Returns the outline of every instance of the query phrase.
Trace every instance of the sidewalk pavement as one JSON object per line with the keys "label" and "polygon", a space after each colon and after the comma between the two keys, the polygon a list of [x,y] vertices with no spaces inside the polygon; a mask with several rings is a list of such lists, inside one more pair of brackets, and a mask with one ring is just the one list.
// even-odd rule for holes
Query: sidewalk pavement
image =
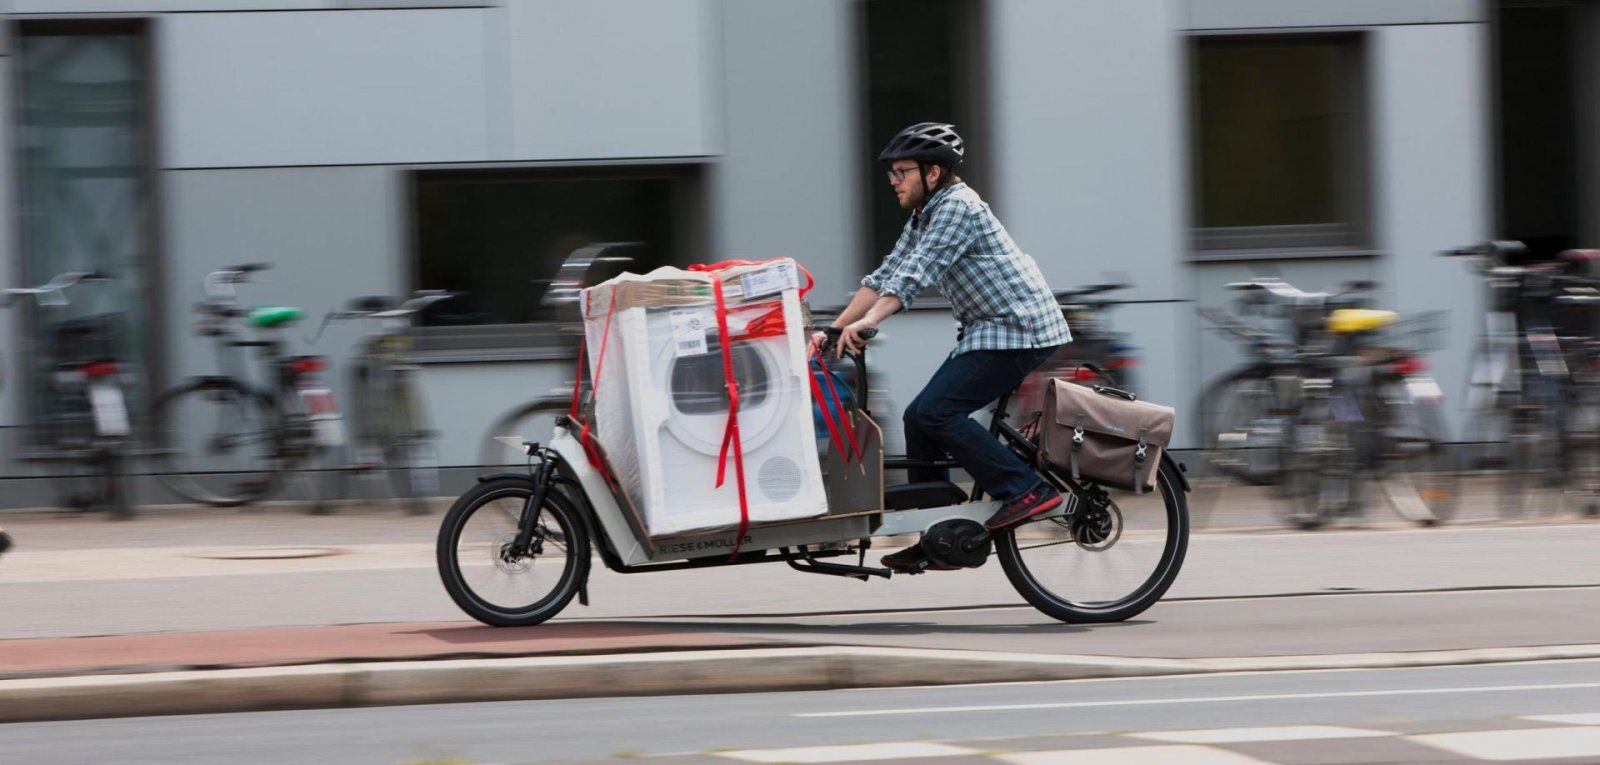
{"label": "sidewalk pavement", "polygon": [[[1427,531],[1380,521],[1375,531],[1303,535],[1237,533],[1258,516],[1228,501],[1232,532],[1197,535],[1179,588],[1145,617],[1119,625],[1063,625],[1018,605],[995,566],[956,575],[928,575],[877,587],[780,571],[724,569],[642,578],[595,571],[605,585],[648,591],[604,610],[572,607],[563,619],[533,628],[495,629],[467,621],[389,619],[380,623],[215,629],[202,619],[174,632],[0,639],[0,721],[406,703],[992,682],[1230,671],[1396,666],[1600,657],[1600,646],[1581,640],[1589,622],[1558,630],[1600,584],[1597,572],[1571,561],[1592,545],[1600,524],[1476,526]],[[111,588],[113,601],[141,582],[186,609],[251,610],[278,602],[260,586],[280,588],[288,601],[324,578],[360,579],[361,587],[333,591],[382,601],[400,590],[373,589],[403,581],[412,600],[432,572],[429,539],[438,517],[415,519],[376,511],[314,519],[270,509],[257,513],[169,512],[118,525],[72,516],[7,516],[20,545],[0,563],[0,614],[54,602],[61,612],[108,606],[80,596],[94,588]],[[1546,599],[1507,589],[1498,596],[1434,597],[1429,607],[1336,595],[1325,601],[1256,601],[1332,591],[1331,581],[1366,588],[1531,588]],[[1443,650],[1419,650],[1413,623],[1446,622],[1473,609],[1509,614],[1525,630],[1437,640]],[[1294,638],[1309,628],[1324,637],[1343,626],[1387,623],[1410,640],[1349,641],[1355,652],[1295,655],[1294,646],[1331,644]],[[1166,647],[1137,655],[1113,651],[1081,656],[1064,651],[1165,632]],[[1221,631],[1235,623],[1259,636],[1249,653],[1218,644],[1206,623]],[[719,589],[760,589],[781,574],[788,578],[767,598],[723,599]],[[792,598],[819,591],[828,594],[805,603]],[[450,618],[454,611],[405,610]]]}

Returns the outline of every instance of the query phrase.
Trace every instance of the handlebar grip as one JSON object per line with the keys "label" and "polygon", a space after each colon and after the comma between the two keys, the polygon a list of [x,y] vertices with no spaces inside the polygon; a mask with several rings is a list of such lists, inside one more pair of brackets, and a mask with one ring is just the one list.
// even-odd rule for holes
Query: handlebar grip
{"label": "handlebar grip", "polygon": [[259,271],[269,270],[273,266],[268,263],[261,263],[248,263],[240,265],[227,269],[246,275]]}

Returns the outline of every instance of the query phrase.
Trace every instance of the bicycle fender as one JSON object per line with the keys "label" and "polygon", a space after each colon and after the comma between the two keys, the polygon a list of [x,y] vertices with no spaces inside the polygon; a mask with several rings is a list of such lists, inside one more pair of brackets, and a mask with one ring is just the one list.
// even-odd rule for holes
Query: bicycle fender
{"label": "bicycle fender", "polygon": [[522,479],[531,483],[533,479],[527,473],[517,472],[500,472],[492,474],[481,475],[476,478],[478,483],[483,483],[504,478]]}
{"label": "bicycle fender", "polygon": [[1169,451],[1163,450],[1161,456],[1163,461],[1169,464],[1177,475],[1182,488],[1185,493],[1192,493],[1192,489],[1186,474],[1184,466],[1176,461]]}

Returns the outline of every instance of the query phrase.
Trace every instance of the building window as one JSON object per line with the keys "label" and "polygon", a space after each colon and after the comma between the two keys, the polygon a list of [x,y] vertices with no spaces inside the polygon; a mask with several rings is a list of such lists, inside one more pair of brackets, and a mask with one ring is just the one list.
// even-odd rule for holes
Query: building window
{"label": "building window", "polygon": [[1327,35],[1198,37],[1194,42],[1192,79],[1195,247],[1199,257],[1226,257],[1232,253],[1270,250],[1274,255],[1325,254],[1370,248],[1362,41],[1358,34]]}
{"label": "building window", "polygon": [[[909,216],[900,208],[875,157],[892,136],[908,125],[924,121],[953,123],[969,147],[985,146],[983,21],[982,4],[976,0],[873,0],[861,4],[865,75],[864,110],[867,131],[860,164],[871,210],[869,271],[891,252]],[[957,170],[959,175],[981,193],[988,178],[985,173],[984,152],[977,151],[977,161],[964,161]]]}
{"label": "building window", "polygon": [[559,270],[582,249],[594,253],[592,245],[614,243],[606,257],[625,258],[594,266],[582,275],[592,283],[626,270],[640,273],[665,265],[683,265],[705,258],[699,165],[664,164],[415,171],[412,182],[415,235],[414,285],[419,289],[446,289],[461,295],[437,304],[420,320],[419,349],[438,358],[531,357],[564,352],[575,339],[575,332],[561,330],[561,323],[577,321],[576,306],[544,299]]}
{"label": "building window", "polygon": [[65,326],[103,326],[111,344],[106,349],[133,371],[130,403],[137,405],[154,383],[161,362],[153,306],[159,305],[155,223],[157,214],[152,146],[151,67],[147,22],[138,19],[22,20],[15,25],[15,153],[17,157],[23,281],[34,286],[67,271],[98,271],[114,278],[109,282],[87,282],[72,291],[68,307],[41,309],[28,304],[34,378],[30,396],[44,397],[47,377],[66,351],[55,343],[54,332]]}

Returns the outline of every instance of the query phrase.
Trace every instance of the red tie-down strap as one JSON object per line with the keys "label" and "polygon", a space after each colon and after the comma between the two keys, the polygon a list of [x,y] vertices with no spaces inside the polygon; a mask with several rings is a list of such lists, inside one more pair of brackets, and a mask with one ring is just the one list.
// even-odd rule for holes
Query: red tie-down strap
{"label": "red tie-down strap", "polygon": [[749,526],[749,512],[742,455],[742,447],[738,421],[739,390],[734,368],[732,353],[732,341],[727,324],[727,311],[721,276],[714,269],[711,274],[720,342],[719,343],[728,400],[728,418],[724,436],[720,449],[715,487],[720,488],[725,481],[725,470],[730,447],[733,455],[740,514],[740,522],[729,560],[736,560]]}
{"label": "red tie-down strap", "polygon": [[[598,470],[609,486],[615,486],[615,480],[606,468],[595,441],[591,433],[591,424],[580,416],[581,383],[584,366],[585,337],[580,342],[573,393],[569,415],[574,420],[583,424],[579,437],[580,443],[591,465]],[[591,383],[597,399],[599,382],[603,369],[616,302],[616,290],[612,289],[607,311],[595,373],[592,377]]]}
{"label": "red tie-down strap", "polygon": [[[818,352],[813,355],[827,384],[826,389],[828,395],[824,397],[814,375],[808,372],[814,397],[822,409],[825,424],[829,429],[835,448],[841,455],[847,465],[853,459],[861,459],[861,448],[855,435],[851,419],[847,415],[845,406],[833,383],[833,376],[824,362],[822,353]],[[835,416],[845,435],[845,442],[841,442],[838,432],[834,424]]]}

